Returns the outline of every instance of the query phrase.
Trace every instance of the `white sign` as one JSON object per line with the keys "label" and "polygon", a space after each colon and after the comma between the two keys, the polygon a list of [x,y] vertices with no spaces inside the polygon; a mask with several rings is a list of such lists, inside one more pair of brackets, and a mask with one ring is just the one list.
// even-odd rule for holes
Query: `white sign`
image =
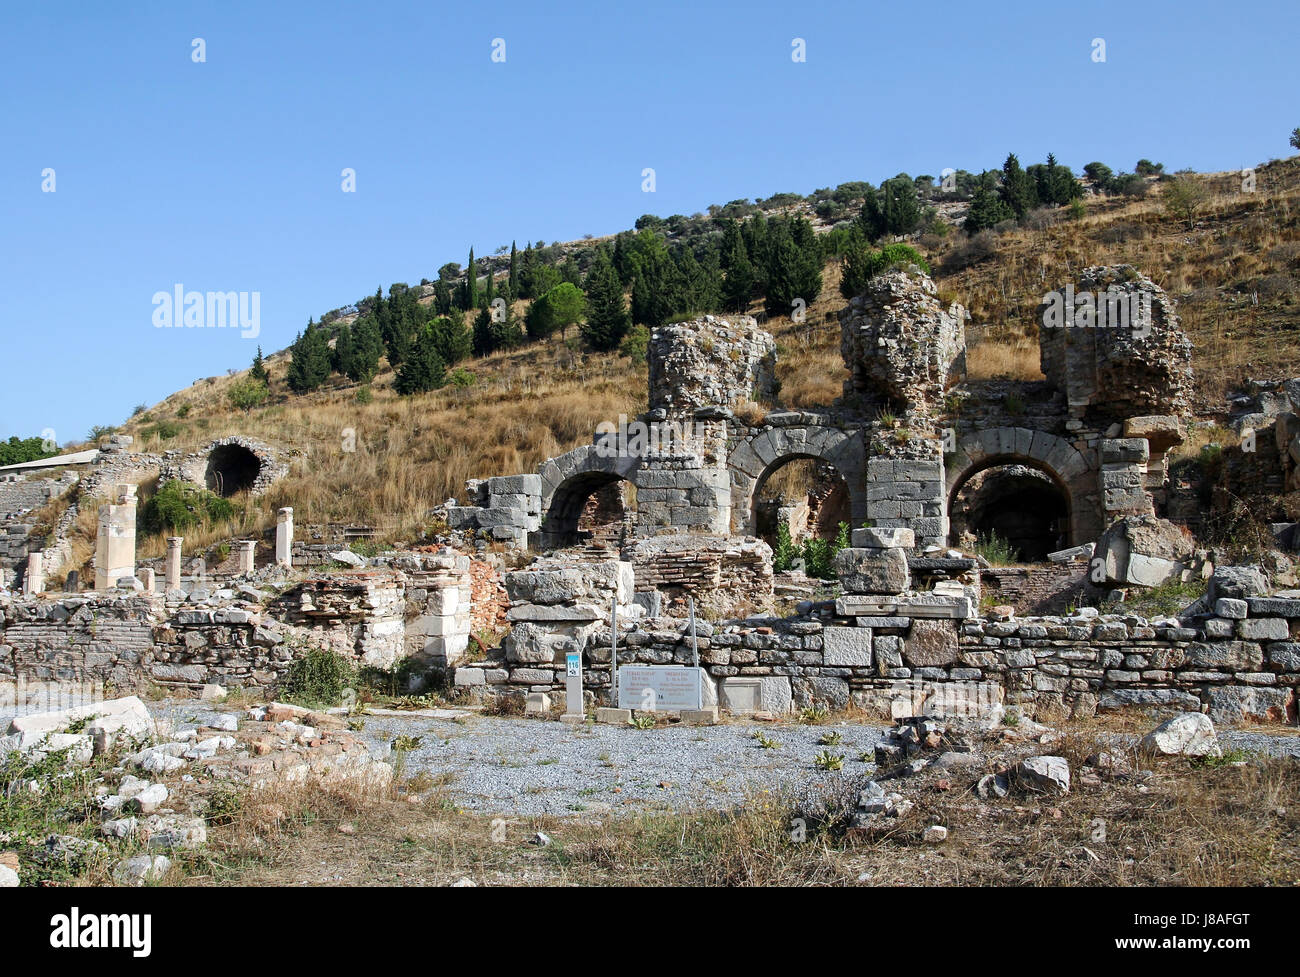
{"label": "white sign", "polygon": [[566,677],[581,677],[581,658],[580,653],[566,653]]}
{"label": "white sign", "polygon": [[699,667],[667,666],[623,665],[618,670],[618,704],[620,708],[629,708],[641,711],[674,711],[699,709],[701,705],[701,671]]}

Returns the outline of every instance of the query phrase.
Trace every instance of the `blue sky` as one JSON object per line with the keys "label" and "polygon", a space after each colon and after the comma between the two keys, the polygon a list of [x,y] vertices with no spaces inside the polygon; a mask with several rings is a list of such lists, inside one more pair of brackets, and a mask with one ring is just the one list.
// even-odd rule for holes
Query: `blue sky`
{"label": "blue sky", "polygon": [[[562,240],[623,230],[642,214],[695,213],[713,203],[890,176],[998,166],[1009,150],[1028,164],[1051,152],[1077,170],[1093,158],[1127,170],[1143,155],[1180,169],[1228,170],[1291,154],[1287,136],[1300,121],[1294,39],[1300,35],[1300,4],[1285,2],[928,5],[794,2],[617,4],[240,2],[46,3],[6,4],[0,22],[4,149],[0,154],[0,249],[5,365],[0,391],[0,437],[36,435],[49,427],[65,443],[201,378],[248,365],[257,345],[280,350],[311,317],[399,281],[418,282],[444,264],[518,240]],[[152,296],[180,283],[188,290],[260,292],[260,333],[154,328]],[[645,166],[656,169],[656,193],[640,190]],[[807,62],[791,61],[793,38],[806,40]],[[356,171],[356,193],[341,192],[343,168]],[[1095,36],[1106,41],[1106,62],[1090,59]],[[505,39],[505,63],[491,60],[493,38]],[[205,41],[206,62],[192,61],[192,39]],[[55,170],[55,193],[41,192],[44,169]]]}

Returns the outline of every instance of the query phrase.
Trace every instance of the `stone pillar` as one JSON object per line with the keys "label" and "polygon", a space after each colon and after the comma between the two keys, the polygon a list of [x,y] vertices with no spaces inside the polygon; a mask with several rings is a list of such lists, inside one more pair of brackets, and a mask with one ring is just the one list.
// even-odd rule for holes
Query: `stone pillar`
{"label": "stone pillar", "polygon": [[288,568],[292,568],[293,518],[293,507],[284,507],[279,510],[276,534],[276,543],[275,560],[277,565]]}
{"label": "stone pillar", "polygon": [[143,585],[144,592],[151,594],[155,591],[156,585],[156,572],[151,568],[144,568],[139,571],[139,578]]}
{"label": "stone pillar", "polygon": [[8,590],[11,584],[11,571],[4,568],[0,568],[0,590]]}
{"label": "stone pillar", "polygon": [[117,503],[100,506],[95,563],[95,587],[97,591],[105,591],[115,586],[118,579],[135,577],[136,489],[135,485],[123,484],[118,486]]}
{"label": "stone pillar", "polygon": [[165,590],[170,591],[180,588],[182,547],[183,537],[167,537],[167,550],[165,580]]}
{"label": "stone pillar", "polygon": [[239,568],[238,572],[242,574],[251,574],[254,570],[256,540],[239,541]]}
{"label": "stone pillar", "polygon": [[28,554],[27,571],[24,578],[24,596],[30,596],[41,593],[45,590],[43,566],[43,552],[37,551]]}
{"label": "stone pillar", "polygon": [[67,575],[65,583],[65,592],[72,593],[77,593],[80,588],[79,570],[71,570]]}

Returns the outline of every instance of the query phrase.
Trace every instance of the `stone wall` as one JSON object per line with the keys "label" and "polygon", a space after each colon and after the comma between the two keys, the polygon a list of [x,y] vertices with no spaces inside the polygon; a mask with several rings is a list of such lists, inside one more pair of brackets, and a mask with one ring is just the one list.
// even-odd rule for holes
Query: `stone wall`
{"label": "stone wall", "polygon": [[636,592],[656,591],[667,600],[669,608],[684,610],[688,598],[694,598],[698,613],[711,617],[726,617],[771,611],[773,601],[772,550],[764,541],[749,537],[676,535],[642,540],[629,548],[629,556],[634,568]]}

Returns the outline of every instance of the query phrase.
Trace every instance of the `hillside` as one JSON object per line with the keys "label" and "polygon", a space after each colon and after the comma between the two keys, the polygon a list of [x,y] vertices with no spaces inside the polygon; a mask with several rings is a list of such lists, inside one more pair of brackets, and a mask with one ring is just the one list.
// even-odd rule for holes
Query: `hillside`
{"label": "hillside", "polygon": [[[195,544],[243,535],[271,526],[278,506],[293,505],[299,524],[348,523],[371,525],[387,538],[409,537],[427,525],[428,509],[462,493],[465,479],[530,470],[542,460],[589,440],[598,422],[645,409],[646,364],[622,353],[596,353],[583,349],[571,330],[567,341],[558,336],[459,364],[473,374],[474,383],[402,398],[393,389],[394,374],[383,361],[363,404],[357,386],[335,373],[320,390],[295,396],[286,390],[287,351],[268,356],[271,395],[264,405],[246,412],[230,407],[226,390],[243,375],[203,379],[145,410],[122,427],[143,451],[192,450],[215,438],[240,433],[281,445],[294,453],[292,472],[259,501],[245,500],[237,522],[192,537]],[[1177,299],[1183,327],[1194,342],[1197,411],[1208,419],[1226,411],[1225,395],[1246,379],[1300,375],[1300,156],[1259,167],[1255,192],[1241,193],[1239,174],[1211,174],[1200,178],[1210,192],[1190,223],[1168,212],[1155,186],[1145,197],[1088,195],[1081,217],[1064,207],[1034,211],[1024,219],[970,236],[939,219],[912,241],[930,262],[943,297],[967,304],[970,377],[1039,377],[1035,310],[1043,293],[1066,283],[1087,265],[1131,263]],[[825,265],[823,289],[802,323],[764,316],[761,300],[749,309],[777,338],[782,405],[789,407],[829,406],[839,395],[846,373],[839,353],[840,261],[834,257]],[[584,240],[554,247],[557,259],[597,243]],[[142,542],[142,557],[161,554],[160,537]],[[673,233],[688,234],[708,218],[701,214]],[[355,452],[343,450],[347,429],[355,431]],[[334,316],[352,319],[356,309],[343,306]],[[792,206],[812,210],[812,204],[796,199]],[[960,213],[945,205],[940,215]]]}

